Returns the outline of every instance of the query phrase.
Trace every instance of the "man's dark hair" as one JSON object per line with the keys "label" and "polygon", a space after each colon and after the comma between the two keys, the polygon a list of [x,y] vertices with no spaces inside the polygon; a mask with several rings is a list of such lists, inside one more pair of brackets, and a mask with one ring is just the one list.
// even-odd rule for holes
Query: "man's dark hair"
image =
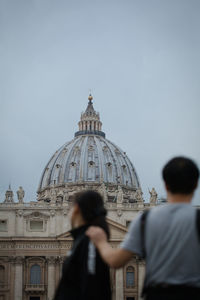
{"label": "man's dark hair", "polygon": [[74,203],[78,204],[79,207],[82,215],[87,224],[88,224],[101,227],[106,232],[108,239],[110,235],[110,234],[108,225],[106,221],[106,216],[107,212],[105,208],[104,207],[104,202],[102,197],[98,192],[90,190],[87,190],[87,191],[76,193],[74,197]]}
{"label": "man's dark hair", "polygon": [[174,194],[188,194],[192,193],[195,189],[196,188],[199,176],[199,170],[197,166],[191,159],[184,157],[176,157],[172,159],[164,166],[162,173],[163,179],[169,191]]}

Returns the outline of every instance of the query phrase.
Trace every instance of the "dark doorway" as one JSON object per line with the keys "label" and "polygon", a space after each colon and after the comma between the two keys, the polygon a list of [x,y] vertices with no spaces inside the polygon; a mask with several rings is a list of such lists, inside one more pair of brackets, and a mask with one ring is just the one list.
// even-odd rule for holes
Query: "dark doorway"
{"label": "dark doorway", "polygon": [[36,296],[35,298],[35,296],[31,296],[29,299],[30,300],[40,300],[40,297]]}
{"label": "dark doorway", "polygon": [[133,297],[126,297],[126,300],[135,300],[135,298]]}

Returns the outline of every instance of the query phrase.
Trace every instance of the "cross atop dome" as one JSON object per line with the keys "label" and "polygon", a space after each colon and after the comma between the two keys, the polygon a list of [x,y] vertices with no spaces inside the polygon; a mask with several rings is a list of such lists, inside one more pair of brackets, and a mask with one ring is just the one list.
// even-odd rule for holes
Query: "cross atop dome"
{"label": "cross atop dome", "polygon": [[98,115],[94,109],[92,99],[93,101],[93,98],[91,94],[89,94],[88,99],[89,100],[88,105],[86,109],[85,114],[88,116],[93,116]]}
{"label": "cross atop dome", "polygon": [[93,98],[91,94],[89,94],[88,99],[89,101],[86,109],[84,113],[81,114],[81,118],[78,124],[79,128],[79,131],[75,133],[75,137],[81,135],[91,134],[98,135],[105,137],[105,133],[101,131],[102,127],[102,122],[100,121],[100,117],[98,112],[95,111],[93,105],[93,101],[92,103]]}

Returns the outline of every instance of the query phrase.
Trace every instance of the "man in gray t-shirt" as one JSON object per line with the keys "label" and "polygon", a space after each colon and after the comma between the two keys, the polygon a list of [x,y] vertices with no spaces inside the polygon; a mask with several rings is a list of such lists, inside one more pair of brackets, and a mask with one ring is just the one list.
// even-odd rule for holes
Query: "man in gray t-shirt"
{"label": "man in gray t-shirt", "polygon": [[[146,259],[146,280],[145,284],[148,286],[165,283],[166,284],[183,285],[188,284],[192,286],[196,286],[200,288],[200,245],[196,228],[196,209],[189,204],[182,203],[174,204],[168,204],[156,207],[149,212],[146,222],[145,237]],[[141,237],[141,219],[142,213],[132,222],[128,233],[121,245],[121,248],[137,254],[141,257],[143,256],[143,251]]]}
{"label": "man in gray t-shirt", "polygon": [[199,171],[194,162],[187,158],[181,157],[176,157],[168,162],[163,169],[163,177],[167,192],[168,204],[156,207],[150,210],[146,215],[145,223],[144,224],[142,212],[130,225],[129,231],[124,240],[118,249],[112,249],[108,243],[105,235],[103,231],[96,227],[92,227],[88,230],[87,234],[95,244],[104,260],[112,267],[119,268],[123,266],[131,259],[133,254],[137,254],[146,260],[146,274],[144,290],[145,294],[147,300],[182,300],[189,299],[193,300],[200,299],[200,232],[198,237],[197,215],[197,211],[191,204],[192,197],[197,185],[199,175]]}

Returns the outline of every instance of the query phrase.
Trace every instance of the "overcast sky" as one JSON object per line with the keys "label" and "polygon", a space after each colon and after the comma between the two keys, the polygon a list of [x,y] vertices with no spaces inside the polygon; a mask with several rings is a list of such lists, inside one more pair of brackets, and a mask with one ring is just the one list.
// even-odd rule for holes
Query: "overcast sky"
{"label": "overcast sky", "polygon": [[[10,182],[17,200],[16,191],[21,184],[26,192],[25,201],[32,201],[36,199],[36,193],[42,171],[50,157],[60,146],[74,137],[81,111],[85,110],[90,88],[94,98],[94,107],[100,114],[106,137],[125,151],[135,166],[144,194],[145,200],[149,199],[148,189],[155,187],[160,197],[165,195],[163,184],[161,178],[161,169],[168,159],[176,155],[183,155],[191,157],[200,165],[200,33],[200,0],[188,0],[95,0],[59,0],[55,1],[49,0],[0,0],[0,149],[0,201],[4,200],[4,194]],[[200,187],[195,196],[195,203],[200,203]]]}

